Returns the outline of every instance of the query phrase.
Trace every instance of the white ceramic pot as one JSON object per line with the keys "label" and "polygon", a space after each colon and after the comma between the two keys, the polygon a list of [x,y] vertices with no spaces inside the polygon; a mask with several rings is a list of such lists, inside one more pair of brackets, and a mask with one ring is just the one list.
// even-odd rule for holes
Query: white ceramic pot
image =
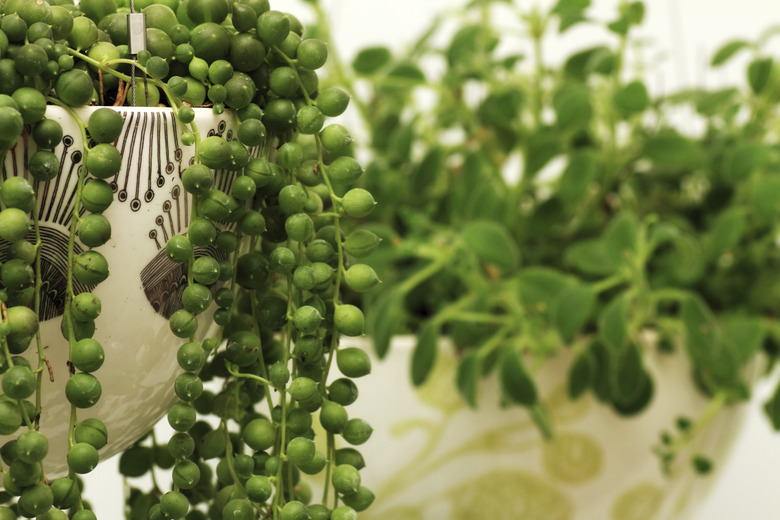
{"label": "white ceramic pot", "polygon": [[[96,416],[107,424],[109,443],[100,453],[105,458],[124,449],[145,433],[159,420],[173,402],[172,384],[179,371],[175,355],[183,341],[172,335],[166,318],[180,305],[179,296],[187,281],[183,268],[167,259],[164,250],[168,237],[187,232],[193,202],[191,196],[181,187],[180,174],[193,160],[195,147],[181,144],[181,128],[170,109],[118,107],[118,111],[125,116],[124,128],[115,145],[124,157],[120,173],[109,181],[115,193],[115,201],[104,214],[112,224],[112,236],[109,242],[97,249],[109,261],[110,277],[94,288],[76,285],[76,293],[91,289],[102,301],[102,312],[96,321],[95,339],[101,343],[106,353],[105,364],[95,373],[102,385],[102,398],[93,408],[78,410],[78,420]],[[64,301],[67,243],[78,173],[83,164],[83,145],[80,131],[69,114],[59,107],[49,106],[45,117],[61,122],[65,137],[54,153],[61,158],[60,176],[42,185],[38,208],[43,244],[43,295],[41,327],[45,355],[51,364],[54,379],[44,378],[40,425],[50,442],[50,451],[44,463],[47,476],[52,477],[65,472],[70,405],[63,393],[68,377],[68,345],[60,331]],[[210,109],[196,109],[196,121],[203,136],[216,133],[232,140],[237,123],[229,113],[216,117]],[[22,139],[6,156],[5,176],[28,175],[24,166],[36,148],[30,137]],[[220,188],[227,189],[234,176],[226,172],[218,172],[217,183]],[[204,313],[198,336],[203,337],[212,320]],[[76,110],[83,121],[87,121],[94,106]],[[25,354],[37,367],[37,355],[34,344]],[[5,256],[6,243],[0,250],[0,260]],[[87,249],[77,241],[77,251]]]}
{"label": "white ceramic pot", "polygon": [[[713,482],[714,474],[698,477],[691,468],[689,452],[683,452],[670,477],[662,473],[658,457],[652,453],[662,430],[673,430],[677,416],[697,417],[710,402],[691,383],[689,366],[683,354],[658,356],[647,360],[655,385],[655,395],[648,409],[635,417],[621,418],[589,395],[573,403],[566,398],[563,374],[567,374],[570,361],[568,354],[550,361],[541,372],[540,392],[548,406],[556,431],[555,441],[545,442],[523,407],[500,408],[498,384],[493,378],[481,382],[478,410],[471,410],[460,398],[453,384],[456,357],[447,345],[442,346],[435,370],[425,385],[416,390],[410,385],[409,366],[414,339],[407,337],[395,340],[385,361],[373,360],[372,375],[357,381],[360,393],[358,400],[347,408],[351,417],[364,418],[375,430],[368,442],[358,447],[368,464],[361,472],[364,484],[376,493],[376,501],[360,518],[367,520],[426,520],[665,520],[689,518]],[[735,406],[722,410],[692,445],[695,451],[720,462],[741,428],[745,407]],[[368,340],[359,345],[371,352]]]}

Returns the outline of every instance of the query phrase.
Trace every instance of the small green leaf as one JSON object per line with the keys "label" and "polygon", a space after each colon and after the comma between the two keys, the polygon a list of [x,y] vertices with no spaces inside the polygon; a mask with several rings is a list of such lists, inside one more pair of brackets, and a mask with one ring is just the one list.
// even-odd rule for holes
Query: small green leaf
{"label": "small green leaf", "polygon": [[525,169],[524,174],[532,177],[537,173],[552,159],[560,153],[561,142],[560,144],[561,135],[559,131],[555,129],[544,126],[529,136],[527,144],[527,151],[525,159]]}
{"label": "small green leaf", "polygon": [[717,258],[728,251],[733,250],[739,243],[742,237],[746,225],[744,212],[738,208],[731,208],[719,214],[713,225],[709,235],[709,245],[708,252],[711,258]]}
{"label": "small green leaf", "polygon": [[591,0],[559,0],[552,9],[551,13],[562,14],[583,13],[591,4]]}
{"label": "small green leaf", "polygon": [[651,249],[653,249],[663,244],[673,242],[681,236],[681,232],[677,225],[670,222],[661,221],[663,222],[657,222],[649,228],[649,237],[647,242]]}
{"label": "small green leaf", "polygon": [[390,62],[392,58],[391,52],[387,47],[381,46],[372,46],[360,50],[353,60],[352,67],[356,73],[363,75],[370,75],[375,73]]}
{"label": "small green leaf", "polygon": [[660,268],[659,275],[669,277],[671,282],[684,285],[695,283],[703,276],[706,265],[705,259],[700,245],[695,236],[687,233],[680,232],[680,234],[672,239],[672,249],[662,256],[659,263]]}
{"label": "small green leaf", "polygon": [[427,321],[422,327],[421,331],[418,333],[417,342],[412,354],[411,369],[411,379],[414,386],[419,386],[424,383],[435,364],[437,356],[439,336],[438,326],[431,321]]}
{"label": "small green leaf", "polygon": [[749,85],[755,94],[761,94],[765,89],[769,83],[773,72],[774,62],[771,57],[754,59],[748,66],[747,74]]}
{"label": "small green leaf", "polygon": [[596,295],[590,287],[583,285],[574,285],[563,290],[554,301],[553,306],[553,320],[558,331],[563,341],[568,344],[572,342],[577,334],[581,331],[591,314],[596,301]]}
{"label": "small green leaf", "polygon": [[490,51],[495,48],[498,42],[497,37],[488,29],[480,25],[469,25],[462,28],[455,33],[446,52],[447,59],[449,66],[453,69],[459,69],[468,73],[476,64],[476,60],[483,56],[482,49]]}
{"label": "small green leaf", "polygon": [[494,91],[489,93],[477,109],[477,115],[482,123],[486,125],[507,130],[514,130],[516,125],[519,123],[520,109],[525,100],[525,96],[522,90],[516,86],[511,87],[503,85]]}
{"label": "small green leaf", "polygon": [[392,78],[405,80],[410,84],[422,84],[426,82],[426,77],[423,71],[416,65],[410,62],[403,62],[405,63],[400,63],[393,67],[387,75]]}
{"label": "small green leaf", "polygon": [[683,301],[680,313],[685,329],[685,344],[699,380],[703,386],[711,392],[721,389],[726,389],[741,393],[744,389],[739,375],[740,366],[738,350],[731,347],[724,339],[715,317],[705,302],[699,296],[691,296]]}
{"label": "small green leaf", "polygon": [[697,111],[703,115],[708,116],[723,115],[725,106],[730,103],[734,103],[739,90],[735,88],[726,88],[710,92],[703,92],[698,98],[695,104]]}
{"label": "small green leaf", "polygon": [[643,82],[637,80],[623,86],[616,91],[613,97],[613,102],[616,107],[626,113],[631,114],[640,113],[647,109],[650,105],[650,98],[647,90]]}
{"label": "small green leaf", "polygon": [[594,239],[583,240],[574,243],[567,248],[564,254],[564,262],[585,274],[599,276],[607,276],[615,273],[618,269],[620,264],[616,263],[611,253],[609,245],[602,239],[598,238]]}
{"label": "small green leaf", "polygon": [[613,409],[622,416],[633,416],[645,410],[652,400],[654,393],[654,383],[648,372],[642,371],[639,375],[639,379],[636,385],[637,390],[629,401],[611,396]]}
{"label": "small green leaf", "polygon": [[617,350],[623,348],[628,335],[628,313],[627,298],[625,293],[621,293],[612,299],[607,305],[601,313],[599,324],[599,330],[600,336],[606,345],[612,349]]}
{"label": "small green leaf", "polygon": [[468,223],[461,233],[465,245],[482,260],[492,264],[506,271],[515,270],[520,264],[520,251],[515,241],[509,234],[504,226],[492,221],[483,220]]}
{"label": "small green leaf", "polygon": [[572,284],[572,278],[551,268],[540,266],[533,266],[523,269],[519,274],[517,279],[520,298],[524,305],[537,308],[544,307],[539,310],[548,310],[554,300],[559,293]]}
{"label": "small green leaf", "polygon": [[611,74],[617,63],[617,59],[613,52],[606,46],[601,45],[585,49],[570,56],[564,64],[564,72],[568,75],[582,80],[586,79],[589,75],[595,73],[605,75]]}
{"label": "small green leaf", "polygon": [[611,362],[610,367],[610,394],[614,402],[623,403],[630,403],[635,401],[642,393],[644,384],[646,383],[644,375],[645,374],[641,351],[636,344],[632,343],[623,348],[612,353],[610,357]]}
{"label": "small green leaf", "polygon": [[560,15],[559,22],[559,33],[563,33],[575,25],[588,20],[585,17],[580,15]]}
{"label": "small green leaf", "polygon": [[751,206],[757,216],[766,221],[771,221],[780,217],[780,178],[772,176],[773,177],[762,177],[753,185],[751,201],[752,200]]}
{"label": "small green leaf", "polygon": [[500,221],[506,213],[506,206],[505,185],[491,180],[484,180],[471,193],[466,205],[462,210],[464,218],[468,220],[477,220]]}
{"label": "small green leaf", "polygon": [[579,128],[587,124],[593,113],[593,109],[590,98],[590,89],[585,86],[578,85],[574,86],[569,85],[557,91],[553,97],[553,106],[556,113],[557,126],[561,129],[567,130]]}
{"label": "small green leaf", "polygon": [[399,291],[390,291],[373,307],[373,312],[368,315],[368,319],[366,324],[367,334],[374,338],[374,348],[378,356],[382,358],[387,354],[392,337],[399,332],[404,315],[404,301],[403,294]]}
{"label": "small green leaf", "polygon": [[558,196],[563,203],[569,206],[577,204],[585,198],[597,175],[597,161],[595,153],[588,151],[575,151],[570,157],[569,162],[561,176],[558,186]]}
{"label": "small green leaf", "polygon": [[750,176],[754,172],[765,166],[770,160],[771,156],[768,147],[761,143],[744,141],[737,144],[728,151],[725,161],[724,170],[724,176],[726,180],[732,183],[736,183],[742,181]]}
{"label": "small green leaf", "polygon": [[736,357],[742,365],[752,359],[762,348],[766,335],[767,331],[762,318],[745,316],[731,316],[721,320],[721,326],[723,342],[724,346],[734,352]]}
{"label": "small green leaf", "polygon": [[582,396],[587,389],[591,387],[596,376],[597,368],[597,361],[593,353],[589,350],[583,350],[574,360],[570,367],[567,388],[570,399],[575,400]]}
{"label": "small green leaf", "polygon": [[443,148],[438,146],[432,146],[420,162],[414,168],[410,176],[411,187],[412,187],[410,195],[416,198],[421,197],[425,197],[430,195],[429,189],[436,184],[443,170],[444,166],[445,154]]}
{"label": "small green leaf", "polygon": [[590,5],[590,0],[559,0],[550,13],[559,15],[559,33],[563,33],[568,29],[576,24],[586,20],[584,16],[584,12]]}
{"label": "small green leaf", "polygon": [[776,431],[780,431],[780,382],[779,382],[772,397],[764,403],[764,410],[773,427]]}
{"label": "small green leaf", "polygon": [[612,32],[619,35],[624,36],[627,34],[631,23],[629,16],[623,16],[618,19],[608,24],[607,23],[607,28]]}
{"label": "small green leaf", "polygon": [[554,433],[552,423],[548,409],[543,402],[540,401],[530,407],[529,412],[532,419],[546,441],[551,441],[554,437]]}
{"label": "small green leaf", "polygon": [[629,3],[626,9],[626,14],[630,20],[631,23],[635,25],[639,25],[643,22],[645,14],[645,6],[644,2],[640,1],[634,1]]}
{"label": "small green leaf", "polygon": [[667,131],[659,134],[647,139],[644,144],[643,155],[652,161],[656,166],[664,168],[691,167],[699,163],[701,158],[701,152],[696,142],[673,131]]}
{"label": "small green leaf", "polygon": [[635,214],[630,212],[624,212],[613,218],[604,234],[604,239],[610,255],[615,264],[623,264],[633,257],[637,250],[639,241],[639,223]]}
{"label": "small green leaf", "polygon": [[718,67],[726,63],[740,51],[752,46],[749,42],[741,40],[734,40],[722,45],[716,52],[711,60],[711,66]]}
{"label": "small green leaf", "polygon": [[708,357],[710,353],[716,346],[718,342],[718,335],[717,324],[714,316],[709,308],[703,300],[697,296],[691,296],[683,301],[680,314],[682,320],[685,327],[686,335],[686,346],[693,355],[694,359]]}
{"label": "small green leaf", "polygon": [[477,401],[476,403],[478,383],[480,377],[481,365],[477,351],[470,351],[461,358],[457,367],[456,380],[456,385],[461,395],[468,404],[473,407],[477,407]]}
{"label": "small green leaf", "polygon": [[504,396],[512,402],[518,404],[529,407],[534,405],[538,399],[537,391],[534,383],[530,376],[526,370],[521,357],[517,350],[513,348],[507,348],[501,360],[499,368],[499,380]]}

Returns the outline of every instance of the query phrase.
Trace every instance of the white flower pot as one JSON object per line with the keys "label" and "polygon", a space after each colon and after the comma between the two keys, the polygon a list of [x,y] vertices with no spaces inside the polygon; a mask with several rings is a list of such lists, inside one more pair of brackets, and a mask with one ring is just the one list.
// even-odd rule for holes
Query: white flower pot
{"label": "white flower pot", "polygon": [[[684,451],[669,476],[663,475],[658,457],[652,453],[662,430],[674,431],[674,422],[679,415],[695,419],[710,402],[694,388],[685,354],[647,356],[647,363],[655,382],[655,395],[648,409],[633,418],[620,417],[589,395],[573,403],[566,398],[564,384],[570,361],[568,352],[549,362],[541,372],[540,394],[548,405],[557,437],[551,442],[545,442],[523,407],[500,408],[499,389],[495,378],[481,382],[478,410],[471,410],[460,398],[453,384],[456,357],[448,345],[442,345],[435,370],[425,385],[414,390],[408,374],[414,339],[406,336],[394,342],[385,361],[374,360],[372,375],[357,381],[361,395],[348,409],[350,416],[364,418],[375,430],[368,442],[358,447],[368,464],[361,472],[364,484],[377,494],[376,502],[360,517],[366,520],[429,520],[665,520],[689,518],[715,479],[715,475],[697,476],[690,465],[690,452]],[[711,456],[717,468],[741,428],[746,406],[730,406],[718,414],[692,445],[695,452]],[[370,352],[368,340],[360,345]]]}
{"label": "white flower pot", "polygon": [[[109,180],[115,193],[114,203],[103,213],[112,223],[112,236],[109,242],[97,249],[109,262],[110,277],[94,288],[76,286],[76,293],[91,289],[102,301],[102,314],[97,318],[95,337],[106,351],[105,364],[95,373],[102,385],[102,398],[93,408],[78,410],[78,420],[97,416],[107,425],[109,443],[100,453],[105,458],[124,449],[145,433],[162,417],[173,401],[172,383],[180,371],[176,359],[177,348],[184,342],[171,334],[167,318],[178,306],[178,296],[187,282],[183,267],[168,260],[164,252],[167,238],[187,231],[193,200],[181,186],[180,174],[194,159],[194,146],[184,147],[181,142],[181,126],[168,108],[138,108],[118,107],[118,111],[125,116],[124,128],[115,145],[124,157],[120,173]],[[68,377],[68,344],[60,332],[64,300],[67,241],[78,173],[83,164],[83,144],[80,130],[67,112],[59,107],[49,106],[45,117],[59,121],[64,129],[64,140],[54,151],[61,159],[61,173],[57,178],[41,184],[38,210],[43,241],[43,298],[41,324],[44,352],[52,367],[53,381],[44,376],[40,429],[49,438],[50,450],[44,464],[47,477],[65,474],[70,406],[63,393]],[[217,133],[231,140],[237,123],[229,113],[216,117],[210,109],[196,109],[196,121],[202,134]],[[35,150],[33,140],[26,136],[6,155],[5,175],[28,175],[24,165]],[[217,174],[218,188],[227,189],[234,176],[226,172]],[[211,324],[210,313],[204,313],[198,335],[202,338]],[[37,353],[34,343],[25,354],[37,367]],[[95,106],[76,110],[85,123]],[[4,257],[6,244],[0,250],[0,257]],[[77,250],[87,249],[77,241]]]}

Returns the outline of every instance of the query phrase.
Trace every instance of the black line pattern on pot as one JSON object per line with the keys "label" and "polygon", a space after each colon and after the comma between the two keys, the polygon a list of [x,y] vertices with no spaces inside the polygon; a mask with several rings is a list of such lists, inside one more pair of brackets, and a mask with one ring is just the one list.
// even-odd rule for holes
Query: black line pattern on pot
{"label": "black line pattern on pot", "polygon": [[[168,181],[163,173],[171,175],[178,169],[180,175],[182,171],[183,152],[179,145],[177,134],[179,130],[174,116],[168,113],[122,112],[126,119],[122,132],[115,143],[123,158],[122,168],[110,183],[120,203],[129,202],[130,208],[133,212],[138,212],[144,205],[152,202],[158,194],[158,190],[163,189]],[[149,150],[145,156],[137,152],[141,150]]]}
{"label": "black line pattern on pot", "polygon": [[[161,248],[154,257],[141,272],[140,276],[145,295],[155,312],[168,319],[177,310],[182,308],[181,298],[184,290],[187,286],[187,276],[185,264],[176,264],[168,258],[164,248]],[[196,259],[202,256],[210,256],[220,260],[227,259],[227,254],[219,251],[212,247],[196,247],[193,252]],[[221,284],[215,284],[211,288],[212,296]]]}
{"label": "black line pattern on pot", "polygon": [[[67,283],[68,245],[68,234],[67,230],[49,225],[41,225],[39,229],[42,241],[41,256],[41,290],[40,313],[41,321],[52,319],[62,315],[64,310]],[[5,263],[8,259],[8,253],[11,243],[0,239],[0,261]],[[73,279],[73,287],[75,295],[92,290],[94,286],[83,284]],[[31,230],[25,237],[25,241],[35,243],[35,233]],[[74,244],[74,252],[77,255],[84,251],[78,244]]]}
{"label": "black line pattern on pot", "polygon": [[[141,283],[148,301],[156,313],[168,318],[177,310],[181,308],[181,295],[187,284],[186,265],[173,263],[165,254],[165,246],[170,238],[177,234],[185,233],[189,226],[191,195],[177,183],[171,188],[170,197],[162,204],[162,212],[155,216],[153,226],[147,235],[154,243],[157,253],[141,272]],[[238,172],[226,170],[216,170],[215,175],[215,188],[228,193]],[[227,254],[212,247],[196,247],[193,252],[196,258],[204,255],[208,255],[220,260],[229,258]],[[221,119],[215,128],[208,131],[207,136],[220,135],[232,140],[235,132],[227,128],[227,123]],[[264,147],[258,146],[249,149],[250,157],[256,157],[262,153]],[[235,229],[236,223],[218,223],[218,229]],[[213,294],[221,284],[214,284],[211,288]],[[193,165],[194,158],[188,162]],[[181,175],[181,161],[177,159],[180,165]],[[177,133],[173,132],[174,140]]]}
{"label": "black line pattern on pot", "polygon": [[[59,175],[50,181],[39,183],[36,212],[39,220],[39,229],[42,241],[41,258],[41,320],[47,320],[63,315],[66,289],[69,226],[72,219],[80,172],[83,166],[83,152],[74,148],[74,138],[70,135],[64,135],[61,143],[53,152],[59,156]],[[28,159],[35,150],[35,144],[24,138],[7,153],[5,166],[2,176],[3,181],[10,177],[19,176],[34,181],[27,168]],[[0,239],[0,261],[6,261],[10,244]],[[91,290],[94,286],[88,286],[73,280],[74,294]],[[25,237],[27,241],[35,243],[35,233],[31,230]],[[79,255],[84,249],[77,241],[74,245],[74,253]],[[80,208],[80,216],[86,212],[85,208]]]}
{"label": "black line pattern on pot", "polygon": [[[67,227],[72,217],[75,198],[78,187],[78,180],[83,164],[83,153],[77,149],[72,149],[74,142],[73,136],[65,135],[60,145],[55,149],[55,153],[59,152],[59,169],[61,173],[53,181],[39,183],[40,194],[37,205],[38,217],[42,224],[51,223]],[[34,181],[26,168],[27,158],[33,145],[23,139],[22,146],[15,145],[6,156],[6,168],[2,175],[3,180],[12,176],[21,176],[31,181]],[[80,207],[80,214],[84,214],[85,210]]]}

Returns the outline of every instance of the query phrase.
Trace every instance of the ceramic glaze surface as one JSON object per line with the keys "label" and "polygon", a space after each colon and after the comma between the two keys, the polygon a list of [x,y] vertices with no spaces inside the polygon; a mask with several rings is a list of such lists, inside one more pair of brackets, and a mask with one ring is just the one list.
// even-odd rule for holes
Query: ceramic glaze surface
{"label": "ceramic glaze surface", "polygon": [[[109,443],[100,453],[103,459],[127,447],[145,433],[162,417],[174,400],[172,384],[179,371],[176,359],[177,348],[184,342],[170,332],[167,317],[180,306],[179,296],[186,285],[184,266],[172,263],[165,255],[164,248],[169,237],[187,232],[193,202],[191,196],[181,187],[180,174],[194,159],[194,147],[181,145],[181,128],[170,109],[118,107],[118,111],[126,117],[123,130],[115,144],[123,158],[120,173],[108,180],[114,192],[114,203],[103,213],[112,224],[112,238],[97,250],[107,258],[110,277],[95,288],[76,284],[74,292],[93,291],[102,301],[102,312],[96,321],[95,339],[101,343],[106,353],[104,365],[95,373],[102,385],[102,398],[93,408],[78,410],[78,420],[96,416],[107,424]],[[50,362],[53,381],[44,376],[40,427],[50,440],[50,451],[44,463],[47,476],[51,478],[67,472],[65,460],[70,406],[63,393],[69,376],[67,343],[60,331],[64,302],[68,236],[78,176],[84,161],[81,132],[71,117],[62,108],[49,106],[45,117],[59,121],[64,129],[64,141],[53,151],[60,159],[60,176],[46,183],[41,183],[38,212],[43,240],[41,326],[44,354]],[[204,137],[216,133],[230,140],[234,138],[236,122],[229,114],[215,116],[210,109],[197,109],[195,121]],[[21,141],[6,155],[4,176],[30,176],[24,168],[36,147],[30,138]],[[226,171],[217,171],[217,187],[228,191],[234,175]],[[199,337],[204,337],[211,321],[208,311],[200,319]],[[37,366],[36,346],[34,342],[25,355]],[[85,122],[94,108],[77,109],[80,118]],[[8,243],[0,245],[0,260],[4,259]],[[88,249],[76,240],[77,251]]]}
{"label": "ceramic glaze surface", "polygon": [[[655,384],[655,395],[648,410],[629,418],[620,417],[589,395],[574,402],[568,400],[560,375],[569,373],[570,356],[558,356],[541,370],[540,394],[545,399],[555,430],[554,441],[545,442],[524,408],[501,408],[496,380],[481,381],[478,410],[471,410],[460,398],[453,384],[456,359],[451,349],[441,348],[434,372],[424,386],[413,390],[408,377],[413,338],[394,342],[385,361],[373,360],[372,376],[358,380],[359,399],[347,408],[351,417],[363,418],[375,428],[368,443],[358,447],[368,464],[361,472],[363,482],[378,498],[360,518],[368,520],[410,519],[471,520],[667,520],[688,518],[700,504],[716,475],[696,476],[690,466],[690,452],[684,452],[668,477],[663,476],[658,458],[652,452],[662,430],[673,430],[676,417],[696,418],[710,402],[693,387],[684,354],[646,356]],[[711,456],[716,461],[721,461],[741,427],[745,407],[732,406],[719,414],[693,445],[695,452]],[[368,351],[372,350],[367,340],[359,345]]]}

